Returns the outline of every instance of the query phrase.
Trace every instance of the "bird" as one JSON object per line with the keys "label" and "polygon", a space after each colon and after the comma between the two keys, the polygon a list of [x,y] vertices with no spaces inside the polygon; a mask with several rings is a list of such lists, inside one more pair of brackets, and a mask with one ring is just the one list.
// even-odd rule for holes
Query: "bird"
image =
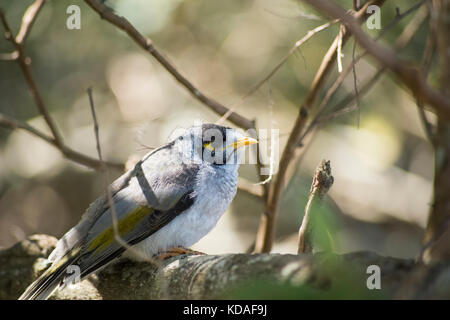
{"label": "bird", "polygon": [[[103,195],[93,202],[82,216],[80,221],[61,238],[47,260],[49,267],[42,275],[29,286],[19,298],[21,300],[46,300],[56,291],[64,288],[70,266],[78,266],[81,280],[121,257],[126,257],[139,260],[145,257],[149,259],[166,254],[173,255],[193,252],[189,248],[212,230],[231,203],[237,191],[238,173],[239,166],[243,159],[244,147],[257,143],[256,139],[245,135],[234,129],[215,124],[206,123],[183,130],[175,139],[147,153],[136,165],[113,182],[109,187],[114,210],[109,205],[107,193]],[[117,223],[116,235],[113,224],[114,212]],[[118,240],[125,242],[126,246]]]}

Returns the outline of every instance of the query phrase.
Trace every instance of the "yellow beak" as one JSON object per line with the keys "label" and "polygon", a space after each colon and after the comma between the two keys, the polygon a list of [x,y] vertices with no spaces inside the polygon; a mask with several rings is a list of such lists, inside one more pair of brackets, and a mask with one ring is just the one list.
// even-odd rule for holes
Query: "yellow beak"
{"label": "yellow beak", "polygon": [[244,137],[237,140],[237,141],[230,145],[226,147],[233,147],[235,150],[242,147],[254,144],[257,144],[258,142],[257,140],[249,137]]}

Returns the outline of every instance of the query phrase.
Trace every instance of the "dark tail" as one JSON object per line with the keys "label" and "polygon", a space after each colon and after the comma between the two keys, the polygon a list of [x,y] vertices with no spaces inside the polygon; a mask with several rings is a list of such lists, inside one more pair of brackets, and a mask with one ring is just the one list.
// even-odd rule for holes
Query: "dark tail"
{"label": "dark tail", "polygon": [[75,259],[69,259],[67,256],[56,262],[47,270],[35,281],[31,284],[19,298],[19,300],[44,300],[49,298],[53,293],[62,283],[65,277],[67,276],[66,269]]}

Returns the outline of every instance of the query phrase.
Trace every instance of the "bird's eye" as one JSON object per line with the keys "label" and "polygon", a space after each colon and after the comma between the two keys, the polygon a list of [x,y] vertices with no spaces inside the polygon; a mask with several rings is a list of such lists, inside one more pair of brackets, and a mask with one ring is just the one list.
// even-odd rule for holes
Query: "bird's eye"
{"label": "bird's eye", "polygon": [[179,140],[183,140],[184,139],[182,135],[181,137],[180,135]]}

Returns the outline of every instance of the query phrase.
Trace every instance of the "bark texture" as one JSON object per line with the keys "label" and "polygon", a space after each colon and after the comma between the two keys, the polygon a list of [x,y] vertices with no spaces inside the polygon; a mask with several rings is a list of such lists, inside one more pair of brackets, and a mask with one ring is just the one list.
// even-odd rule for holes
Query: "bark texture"
{"label": "bark texture", "polygon": [[[424,256],[425,262],[430,264],[443,259],[450,259],[450,150],[450,121],[438,116],[433,145],[435,153],[434,183],[433,188],[434,195],[424,239],[424,243],[430,245]],[[432,21],[431,22],[435,32],[440,68],[440,91],[450,99],[450,2],[442,0],[433,0],[433,8],[431,14]]]}
{"label": "bark texture", "polygon": [[[75,285],[67,288],[54,295],[51,299],[199,299],[244,298],[300,298],[305,297],[322,298],[356,298],[360,297],[393,298],[402,290],[402,297],[415,298],[450,298],[450,262],[435,266],[425,283],[412,283],[409,287],[411,277],[416,269],[413,261],[380,256],[371,252],[359,252],[341,255],[333,254],[302,254],[298,255],[282,254],[237,254],[194,256],[181,256],[165,261],[158,267],[145,262],[135,262],[123,259]],[[45,268],[45,260],[58,241],[54,237],[43,235],[34,235],[8,249],[0,251],[0,299],[16,299],[23,291]],[[367,278],[371,275],[366,272],[369,265],[378,265],[381,270],[381,290],[368,290],[366,284]]]}

